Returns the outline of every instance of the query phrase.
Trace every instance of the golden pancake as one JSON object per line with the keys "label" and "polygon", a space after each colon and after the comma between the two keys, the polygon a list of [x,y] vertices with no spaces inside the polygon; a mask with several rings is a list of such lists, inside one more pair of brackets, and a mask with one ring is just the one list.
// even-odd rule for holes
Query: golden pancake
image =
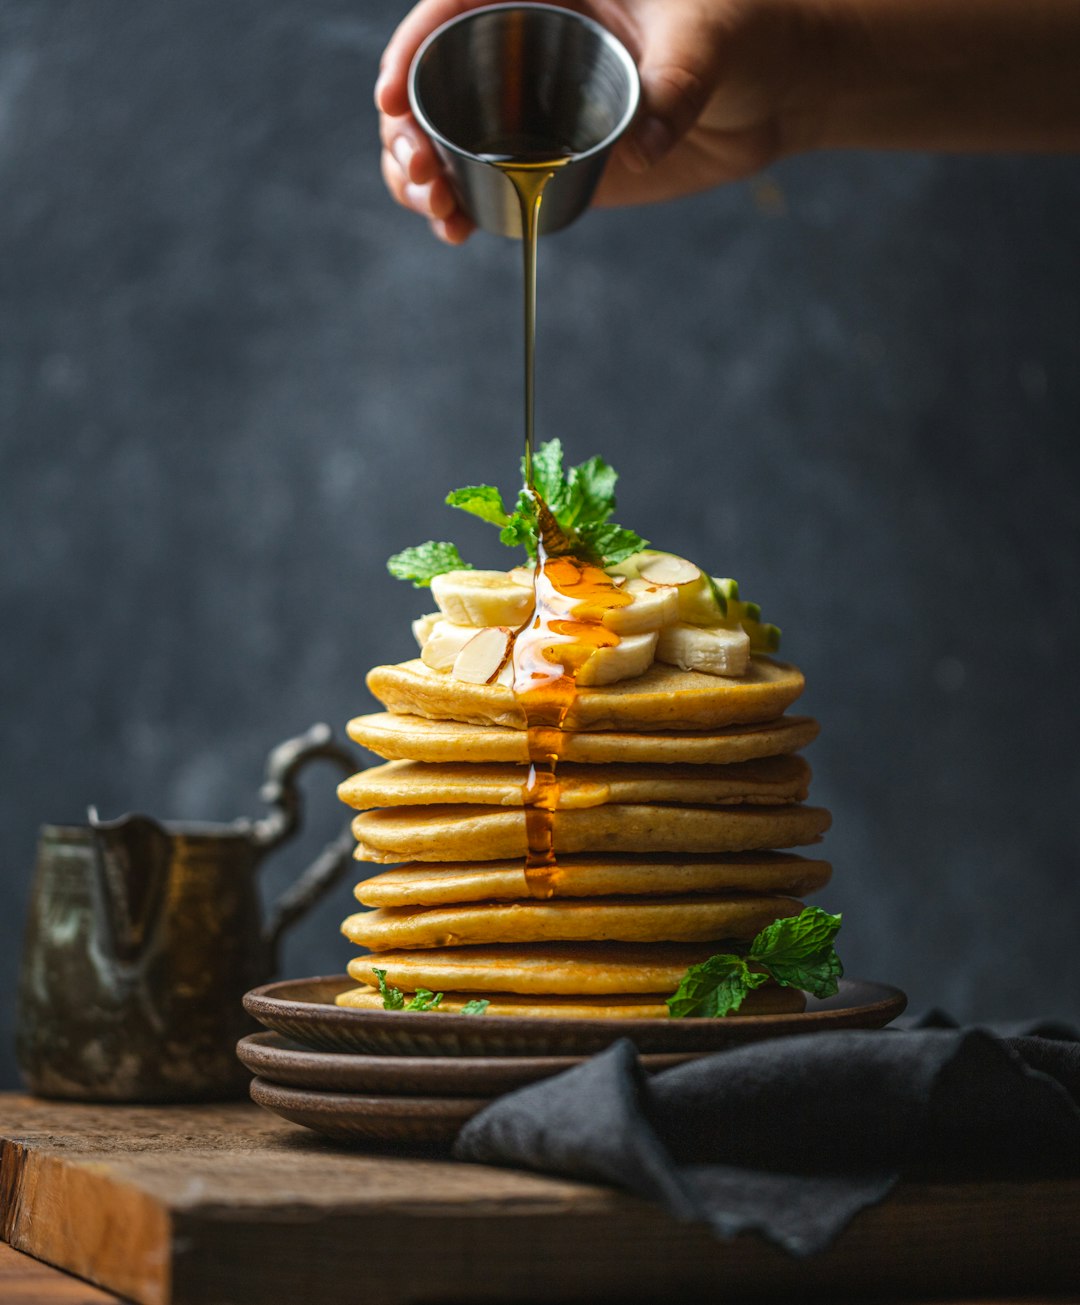
{"label": "golden pancake", "polygon": [[348,972],[358,983],[375,984],[374,966],[386,971],[387,983],[400,988],[452,992],[493,991],[532,994],[601,995],[675,992],[687,969],[724,949],[715,943],[656,943],[648,944],[584,942],[461,947],[405,951],[388,951],[356,957],[349,963]]}
{"label": "golden pancake", "polygon": [[[799,805],[712,807],[636,804],[609,804],[604,806],[556,812],[552,826],[556,854],[587,852],[676,853],[710,853],[795,847],[814,843],[829,826],[831,817],[824,809]],[[525,809],[446,806],[384,808],[356,815],[351,826],[358,843],[356,858],[372,863],[484,861],[524,856],[526,849]]]}
{"label": "golden pancake", "polygon": [[[771,721],[781,716],[803,691],[804,679],[798,668],[755,655],[746,676],[739,678],[720,677],[654,663],[643,675],[606,686],[578,690],[564,723],[567,730],[709,730],[734,724]],[[447,673],[432,671],[418,659],[396,665],[376,667],[366,676],[372,693],[392,712],[525,729],[524,714],[511,689],[501,684],[477,685],[457,680]]]}
{"label": "golden pancake", "polygon": [[803,903],[787,897],[705,894],[693,896],[586,899],[533,899],[502,903],[467,903],[434,907],[381,908],[351,915],[342,923],[342,931],[351,942],[373,950],[559,941],[687,942],[750,939],[776,919],[800,913]]}
{"label": "golden pancake", "polygon": [[[570,997],[526,997],[509,994],[496,994],[485,998],[490,1003],[484,1015],[472,1017],[499,1016],[576,1019],[587,1018],[622,1019],[651,1019],[670,1018],[663,995],[619,998],[615,997],[591,1001]],[[805,995],[797,990],[777,987],[763,987],[748,994],[739,1010],[724,1018],[737,1019],[741,1016],[800,1013],[805,1009]],[[335,999],[337,1005],[355,1009],[384,1010],[383,998],[375,988],[361,987],[339,994]],[[467,993],[456,997],[445,997],[436,1010],[424,1013],[437,1018],[440,1012],[457,1013],[471,998]],[[405,993],[407,1001],[414,994]]]}
{"label": "golden pancake", "polygon": [[[780,804],[802,801],[807,794],[811,769],[800,756],[780,756],[720,766],[696,765],[589,765],[560,763],[558,770],[558,804],[560,809],[593,807],[607,803],[746,804]],[[393,761],[362,771],[343,782],[337,790],[342,801],[359,810],[398,805],[464,804],[507,806],[523,806],[523,785],[528,773],[528,767],[491,764],[458,764]]]}
{"label": "golden pancake", "polygon": [[[544,879],[558,897],[601,897],[613,895],[665,895],[704,892],[784,893],[801,897],[824,888],[832,874],[828,863],[782,852],[733,854],[727,857],[568,857],[559,860],[556,871]],[[487,863],[413,864],[378,874],[358,884],[354,891],[357,901],[368,907],[426,906],[475,901],[514,900],[531,896],[522,861],[510,860]]]}
{"label": "golden pancake", "polygon": [[[666,731],[659,733],[568,733],[561,739],[561,758],[572,763],[724,764],[794,752],[808,745],[820,732],[817,722],[808,717],[793,716],[762,723],[723,727],[710,731]],[[527,737],[522,730],[383,712],[360,716],[349,722],[348,733],[355,742],[385,759],[469,763],[488,762],[525,764],[529,761]]]}

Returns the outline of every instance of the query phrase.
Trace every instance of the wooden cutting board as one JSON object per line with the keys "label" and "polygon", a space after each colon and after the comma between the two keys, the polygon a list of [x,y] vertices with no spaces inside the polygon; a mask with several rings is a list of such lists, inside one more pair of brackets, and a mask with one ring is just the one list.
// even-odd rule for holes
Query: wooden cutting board
{"label": "wooden cutting board", "polygon": [[947,1298],[977,1292],[989,1297],[1077,1289],[1080,1181],[905,1186],[879,1207],[863,1212],[827,1253],[799,1262],[750,1235],[723,1244],[697,1226],[678,1224],[657,1207],[601,1187],[447,1161],[339,1149],[248,1104],[184,1107],[81,1106],[0,1095],[0,1236],[16,1248],[146,1305],[295,1304],[398,1305],[426,1301],[684,1300],[688,1298],[896,1296]]}

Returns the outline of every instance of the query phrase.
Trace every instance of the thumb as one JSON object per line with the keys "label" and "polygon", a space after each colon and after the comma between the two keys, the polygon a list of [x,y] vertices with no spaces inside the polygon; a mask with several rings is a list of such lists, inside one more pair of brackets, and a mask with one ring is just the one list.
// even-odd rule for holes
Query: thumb
{"label": "thumb", "polygon": [[648,25],[642,33],[642,50],[639,65],[642,95],[640,109],[623,148],[624,160],[633,171],[642,172],[659,161],[696,122],[709,101],[720,75],[717,32],[705,5],[688,15],[686,5],[672,5],[669,0],[662,0],[650,14]]}

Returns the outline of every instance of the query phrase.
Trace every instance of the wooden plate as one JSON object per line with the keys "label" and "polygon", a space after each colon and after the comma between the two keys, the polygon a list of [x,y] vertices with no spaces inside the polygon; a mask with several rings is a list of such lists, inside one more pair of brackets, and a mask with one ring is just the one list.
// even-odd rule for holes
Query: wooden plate
{"label": "wooden plate", "polygon": [[251,1082],[250,1095],[254,1102],[287,1120],[339,1141],[420,1145],[446,1145],[453,1141],[462,1125],[492,1101],[490,1097],[471,1098],[361,1095],[318,1091],[275,1084],[256,1076]]}
{"label": "wooden plate", "polygon": [[[585,1056],[452,1057],[370,1055],[312,1050],[272,1032],[247,1035],[237,1046],[237,1055],[247,1068],[267,1082],[328,1092],[433,1096],[481,1096],[492,1097],[561,1072],[583,1062]],[[643,1066],[653,1072],[679,1065],[706,1053],[691,1052],[641,1056]]]}
{"label": "wooden plate", "polygon": [[245,1009],[266,1027],[308,1047],[338,1052],[401,1056],[501,1057],[510,1056],[581,1056],[595,1053],[621,1038],[629,1038],[641,1052],[662,1053],[706,1052],[767,1038],[821,1030],[883,1027],[904,1010],[907,998],[900,990],[882,983],[843,978],[836,996],[823,1000],[808,998],[806,1011],[799,1014],[736,1016],[723,1019],[560,1019],[352,1009],[333,1005],[334,995],[354,985],[351,979],[343,975],[274,982],[252,990],[244,998]]}

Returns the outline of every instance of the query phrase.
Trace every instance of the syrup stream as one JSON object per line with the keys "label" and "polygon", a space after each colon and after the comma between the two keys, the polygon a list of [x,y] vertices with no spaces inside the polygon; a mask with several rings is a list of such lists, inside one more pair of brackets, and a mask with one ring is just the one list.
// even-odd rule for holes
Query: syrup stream
{"label": "syrup stream", "polygon": [[521,215],[524,282],[525,483],[536,503],[539,542],[534,581],[536,599],[533,615],[516,636],[513,653],[514,694],[524,713],[530,764],[522,789],[526,830],[525,881],[531,897],[548,898],[554,894],[559,870],[554,849],[554,817],[560,794],[557,767],[565,736],[565,724],[576,696],[576,676],[596,650],[616,645],[620,638],[603,625],[604,612],[630,602],[601,568],[571,556],[570,545],[536,488],[533,473],[535,394],[536,271],[539,219],[544,189],[558,168],[568,161],[569,153],[557,154],[548,145],[520,139],[491,143],[480,156],[504,172],[515,188]]}

